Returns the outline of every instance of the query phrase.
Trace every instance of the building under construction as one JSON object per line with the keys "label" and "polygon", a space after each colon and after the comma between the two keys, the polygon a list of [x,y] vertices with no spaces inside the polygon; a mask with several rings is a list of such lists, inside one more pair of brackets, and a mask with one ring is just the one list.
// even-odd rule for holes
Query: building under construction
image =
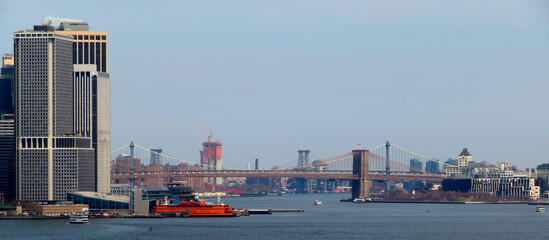
{"label": "building under construction", "polygon": [[[209,138],[207,142],[203,142],[203,150],[200,152],[201,156],[201,164],[205,170],[222,170],[222,143],[217,141],[212,143]],[[210,177],[205,179],[207,183],[212,184],[222,184],[222,178],[216,178]]]}
{"label": "building under construction", "polygon": [[[208,133],[202,126],[199,122],[196,122],[199,127],[200,127],[207,137],[207,142],[202,142],[203,149],[200,153],[201,165],[204,170],[222,170],[222,143],[218,140],[214,142],[211,141],[212,136],[212,132]],[[207,184],[222,184],[222,178],[218,177],[217,178],[209,177],[204,179]]]}

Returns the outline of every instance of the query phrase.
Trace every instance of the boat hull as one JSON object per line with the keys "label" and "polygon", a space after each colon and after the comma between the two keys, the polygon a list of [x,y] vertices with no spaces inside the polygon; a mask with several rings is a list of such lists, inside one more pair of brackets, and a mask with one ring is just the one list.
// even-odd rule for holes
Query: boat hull
{"label": "boat hull", "polygon": [[70,222],[70,224],[87,224],[90,222]]}
{"label": "boat hull", "polygon": [[177,214],[184,217],[235,217],[236,213],[232,207],[225,205],[210,205],[203,202],[184,202],[183,204],[173,205],[164,205],[154,206],[151,211],[153,213],[157,213],[165,215]]}

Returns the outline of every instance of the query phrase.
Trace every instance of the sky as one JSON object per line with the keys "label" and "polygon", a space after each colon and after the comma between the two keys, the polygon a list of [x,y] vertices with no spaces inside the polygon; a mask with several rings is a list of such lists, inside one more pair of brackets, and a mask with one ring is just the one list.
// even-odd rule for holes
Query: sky
{"label": "sky", "polygon": [[109,71],[111,75],[112,150],[133,142],[148,148],[163,148],[165,153],[197,163],[205,135],[196,122],[213,132],[213,139],[223,143],[223,165],[243,168],[258,157],[261,167],[272,165],[296,153],[300,149],[309,149],[317,158],[327,158],[349,152],[359,145],[366,148],[378,146],[386,141],[425,156],[439,159],[456,158],[463,148],[468,148],[475,161],[507,161],[522,168],[534,167],[549,160],[549,3],[542,1],[468,1],[439,1],[431,0],[409,1],[252,1],[197,1],[164,0],[156,1],[40,1],[36,0],[22,1],[0,1],[0,53],[13,53],[13,33],[42,23],[42,16],[51,15],[87,21],[92,31],[109,31]]}

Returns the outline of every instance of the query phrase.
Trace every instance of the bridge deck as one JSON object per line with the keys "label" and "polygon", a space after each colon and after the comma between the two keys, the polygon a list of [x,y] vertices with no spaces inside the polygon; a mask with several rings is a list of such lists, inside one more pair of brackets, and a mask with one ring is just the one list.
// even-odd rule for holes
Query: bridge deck
{"label": "bridge deck", "polygon": [[[288,171],[266,170],[221,170],[217,171],[205,170],[200,170],[196,171],[162,172],[146,172],[118,174],[112,174],[111,179],[127,179],[150,178],[188,177],[238,177],[261,178],[301,178],[324,179],[339,179],[358,180],[358,176],[349,171]],[[383,172],[370,172],[367,178],[368,180],[391,181],[420,181],[441,182],[444,176],[439,174],[426,174],[416,173],[396,172],[387,175]]]}

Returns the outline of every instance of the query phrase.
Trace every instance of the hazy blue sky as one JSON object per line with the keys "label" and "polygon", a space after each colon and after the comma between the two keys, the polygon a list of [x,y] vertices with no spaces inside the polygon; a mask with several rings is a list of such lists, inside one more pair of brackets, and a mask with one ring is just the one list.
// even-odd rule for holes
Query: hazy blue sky
{"label": "hazy blue sky", "polygon": [[112,84],[112,149],[134,142],[148,148],[163,148],[166,153],[197,162],[205,136],[195,122],[199,122],[223,143],[224,165],[244,167],[255,158],[259,158],[261,166],[271,165],[301,149],[309,149],[318,157],[325,158],[351,151],[360,143],[366,147],[373,147],[388,141],[426,156],[443,159],[456,157],[467,146],[474,160],[493,162],[507,160],[523,168],[549,161],[549,4],[545,1],[223,1],[11,1],[0,1],[0,53],[13,53],[12,33],[41,23],[44,15],[87,20],[92,30],[109,31],[109,67]]}

